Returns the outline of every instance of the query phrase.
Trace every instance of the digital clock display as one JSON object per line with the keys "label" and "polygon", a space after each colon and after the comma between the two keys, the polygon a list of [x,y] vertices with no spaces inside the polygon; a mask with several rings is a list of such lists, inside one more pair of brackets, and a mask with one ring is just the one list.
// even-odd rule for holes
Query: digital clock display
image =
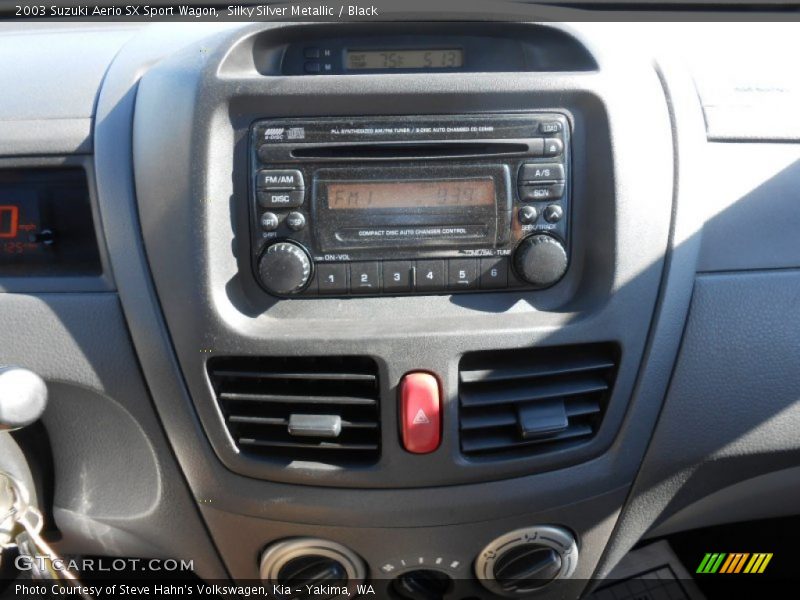
{"label": "digital clock display", "polygon": [[19,226],[19,208],[14,205],[0,205],[0,239],[11,239],[16,238]]}
{"label": "digital clock display", "polygon": [[389,182],[332,182],[327,184],[328,208],[333,209],[346,209],[373,210],[403,208],[428,208],[486,206],[493,205],[495,201],[495,186],[492,178],[465,179]]}
{"label": "digital clock display", "polygon": [[463,66],[463,50],[455,48],[449,49],[382,50],[352,51],[346,52],[346,66],[348,70],[414,69],[426,69],[458,68]]}
{"label": "digital clock display", "polygon": [[0,170],[0,281],[7,277],[97,276],[102,271],[92,215],[86,172],[78,166],[55,167],[7,168]]}
{"label": "digital clock display", "polygon": [[0,185],[0,263],[6,260],[25,255],[36,253],[43,248],[37,236],[40,231],[40,209],[38,200],[32,191],[16,188],[13,193],[5,194]]}

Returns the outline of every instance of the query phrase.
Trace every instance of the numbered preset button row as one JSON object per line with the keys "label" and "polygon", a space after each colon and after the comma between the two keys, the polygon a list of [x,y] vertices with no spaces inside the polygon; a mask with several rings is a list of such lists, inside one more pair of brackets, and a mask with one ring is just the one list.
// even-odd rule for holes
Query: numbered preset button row
{"label": "numbered preset button row", "polygon": [[507,257],[474,258],[359,262],[345,263],[317,263],[315,282],[308,291],[312,293],[317,292],[322,295],[364,294],[422,293],[480,289],[487,290],[508,288],[508,272],[509,266]]}

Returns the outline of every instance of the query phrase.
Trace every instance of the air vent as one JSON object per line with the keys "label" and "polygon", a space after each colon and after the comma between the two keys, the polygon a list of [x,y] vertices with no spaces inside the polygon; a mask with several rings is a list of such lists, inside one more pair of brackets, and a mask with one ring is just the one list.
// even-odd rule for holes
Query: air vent
{"label": "air vent", "polygon": [[342,466],[354,466],[375,463],[380,455],[379,390],[376,363],[367,357],[285,357],[243,358],[221,357],[209,362],[209,375],[229,432],[242,454],[282,462],[303,461]]}
{"label": "air vent", "polygon": [[617,349],[610,344],[476,353],[466,355],[461,361],[459,389],[461,450],[470,457],[518,458],[571,447],[584,442],[596,434],[612,389],[617,363]]}

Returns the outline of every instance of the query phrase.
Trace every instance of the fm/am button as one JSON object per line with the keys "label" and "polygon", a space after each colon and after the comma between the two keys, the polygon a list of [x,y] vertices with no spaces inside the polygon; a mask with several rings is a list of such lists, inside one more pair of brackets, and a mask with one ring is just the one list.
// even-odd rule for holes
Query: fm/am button
{"label": "fm/am button", "polygon": [[259,170],[256,176],[256,183],[258,202],[261,207],[267,209],[296,208],[303,204],[305,195],[303,175],[299,170],[285,169],[274,169],[272,170]]}
{"label": "fm/am button", "polygon": [[256,179],[256,185],[258,189],[277,190],[286,190],[301,189],[305,187],[302,174],[299,170],[285,169],[273,169],[271,170],[262,170],[258,171]]}

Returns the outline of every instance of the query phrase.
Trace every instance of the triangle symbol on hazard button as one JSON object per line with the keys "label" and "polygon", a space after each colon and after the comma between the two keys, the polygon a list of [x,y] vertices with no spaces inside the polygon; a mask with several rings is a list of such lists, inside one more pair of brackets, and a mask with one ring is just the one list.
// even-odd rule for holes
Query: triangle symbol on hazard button
{"label": "triangle symbol on hazard button", "polygon": [[429,424],[430,421],[422,408],[420,408],[414,418],[412,422],[414,424]]}

